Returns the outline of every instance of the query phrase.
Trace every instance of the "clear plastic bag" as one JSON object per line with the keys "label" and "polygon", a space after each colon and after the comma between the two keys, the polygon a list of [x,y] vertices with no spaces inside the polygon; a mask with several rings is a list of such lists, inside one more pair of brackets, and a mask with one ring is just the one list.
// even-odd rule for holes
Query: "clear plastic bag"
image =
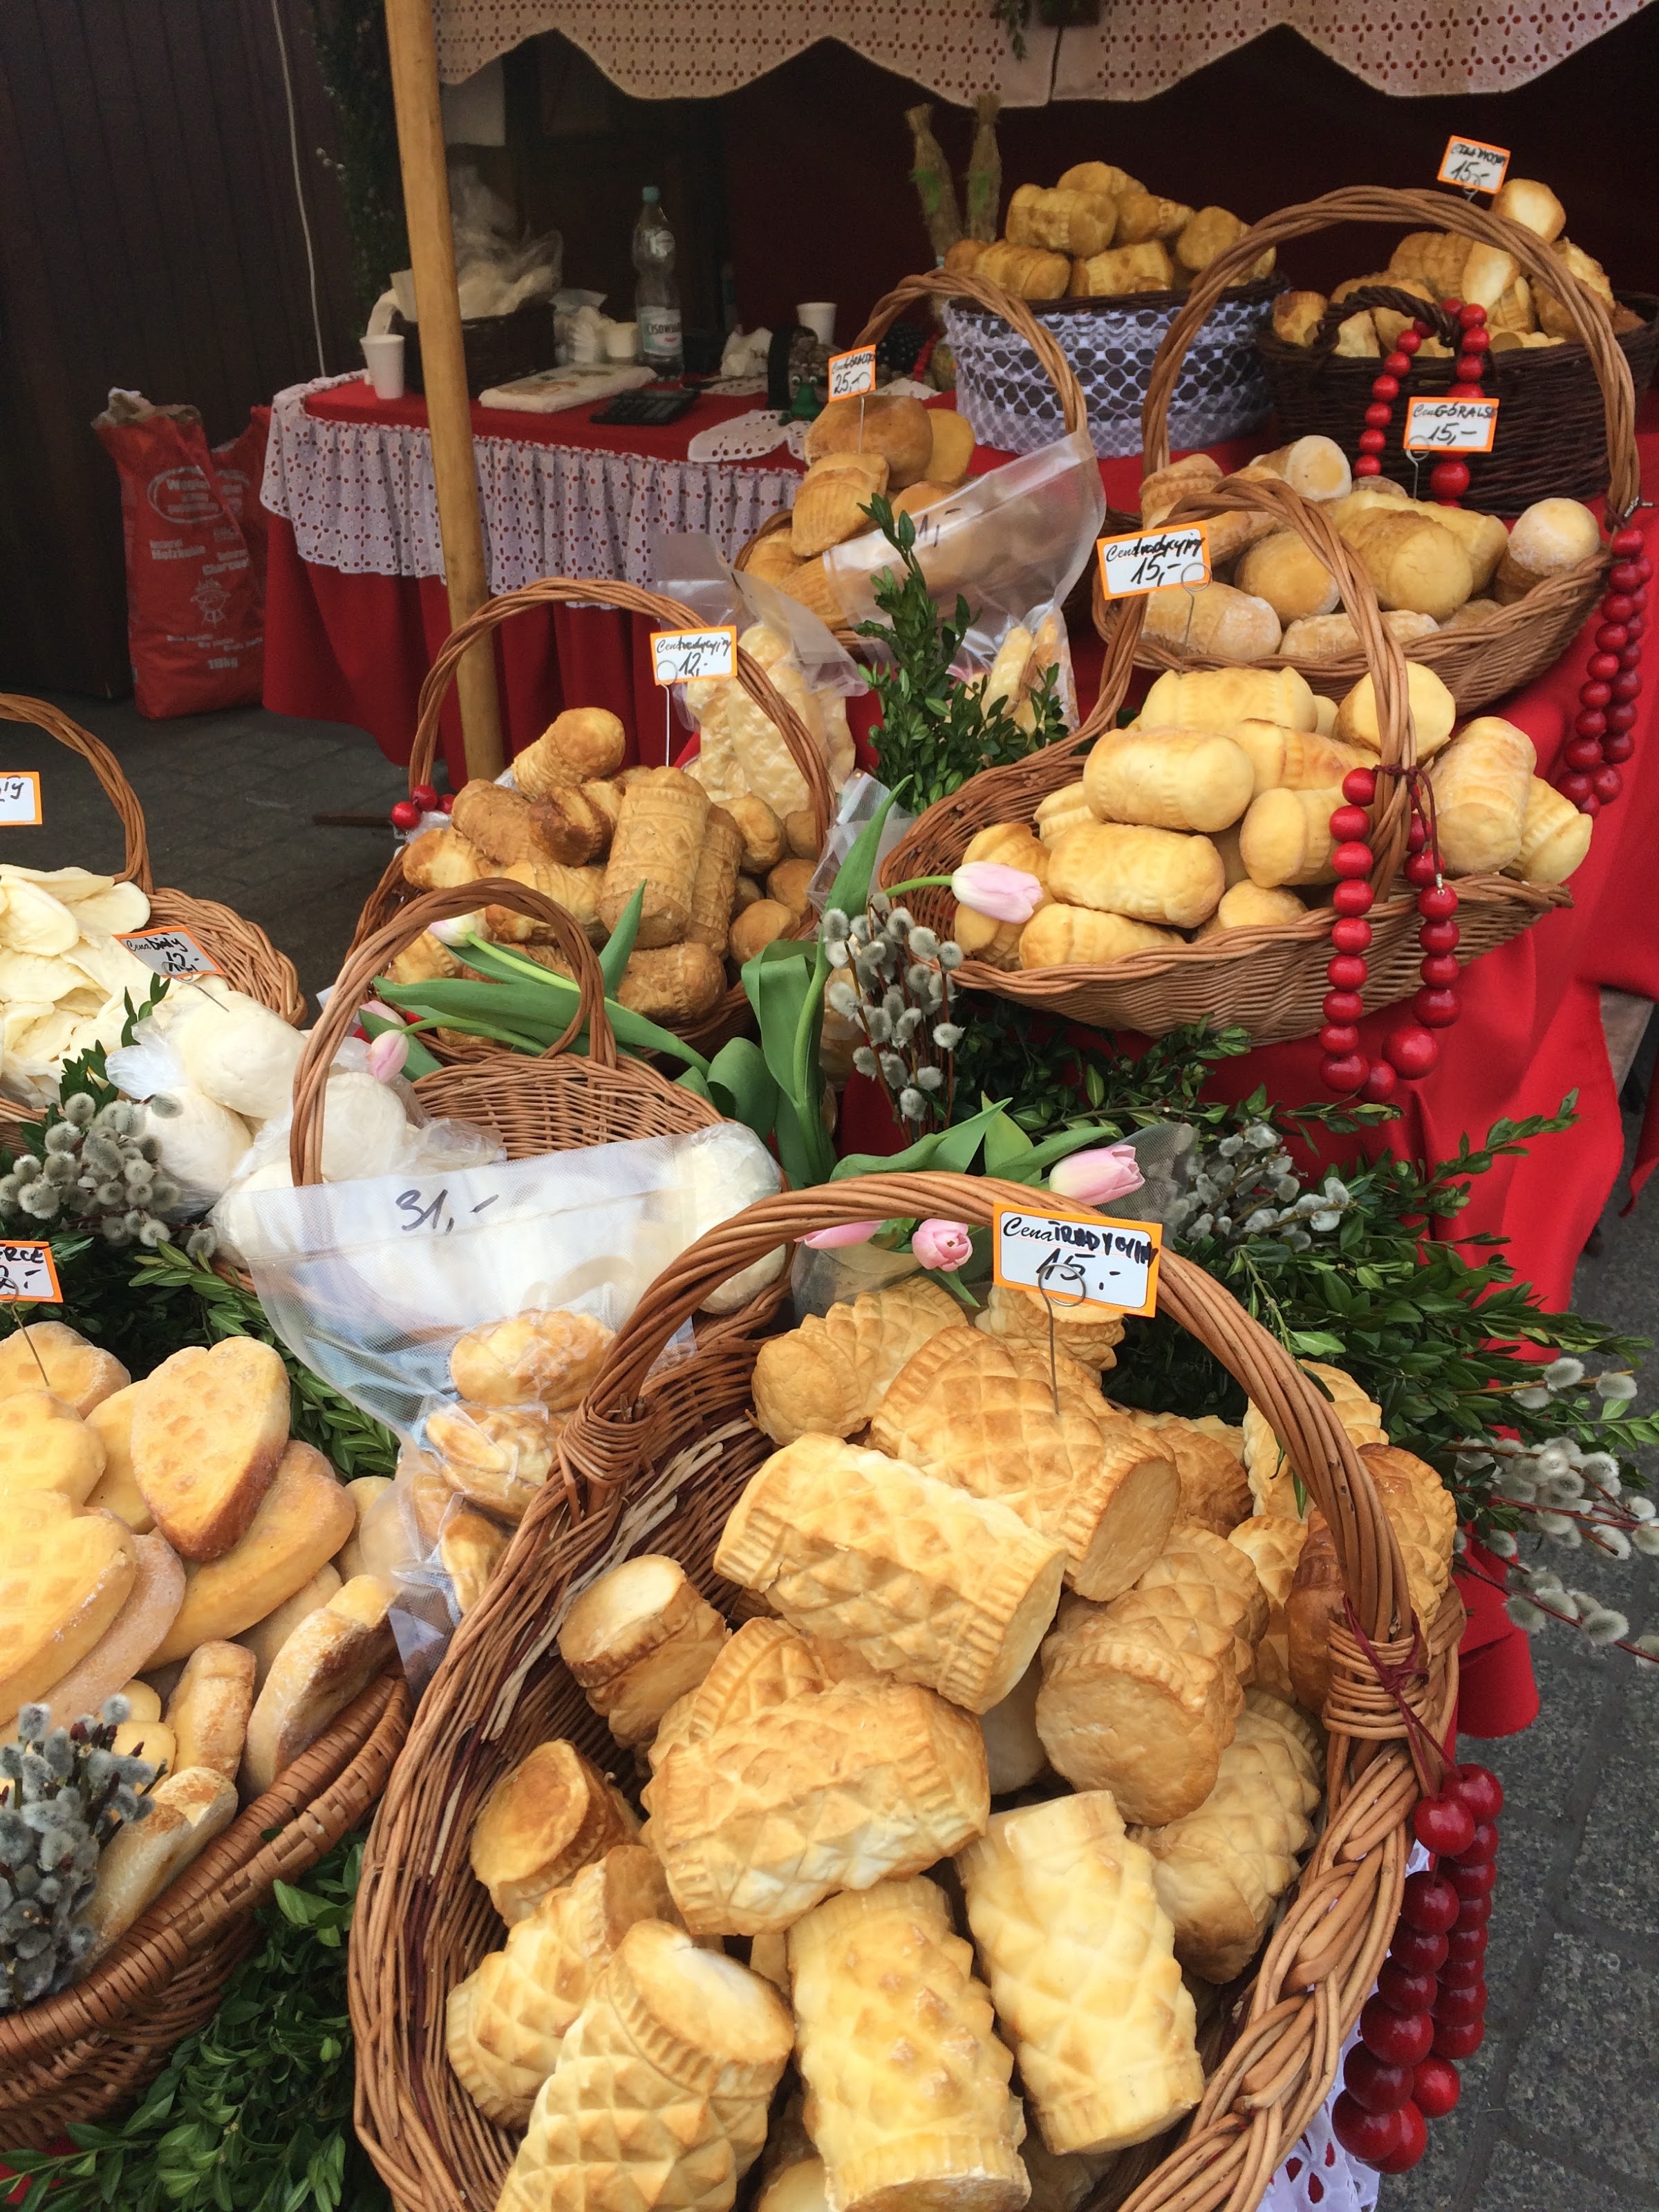
{"label": "clear plastic bag", "polygon": [[556,229],[536,237],[513,235],[514,215],[507,204],[484,185],[472,167],[459,164],[450,173],[452,224],[461,315],[465,319],[509,313],[534,300],[551,301],[559,290],[562,264],[562,240]]}
{"label": "clear plastic bag", "polygon": [[760,621],[787,641],[790,656],[811,689],[849,697],[862,695],[869,687],[860,668],[818,617],[782,592],[727,562],[712,538],[703,533],[653,532],[648,544],[653,588],[683,601],[709,623],[735,623],[741,629]]}

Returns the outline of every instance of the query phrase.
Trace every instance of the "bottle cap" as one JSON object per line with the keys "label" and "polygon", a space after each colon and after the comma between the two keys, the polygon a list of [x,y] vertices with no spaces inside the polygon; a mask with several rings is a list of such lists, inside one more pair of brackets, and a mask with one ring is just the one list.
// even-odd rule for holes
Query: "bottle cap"
{"label": "bottle cap", "polygon": [[656,204],[660,200],[659,188],[654,185],[647,185],[643,188],[642,198],[646,204]]}

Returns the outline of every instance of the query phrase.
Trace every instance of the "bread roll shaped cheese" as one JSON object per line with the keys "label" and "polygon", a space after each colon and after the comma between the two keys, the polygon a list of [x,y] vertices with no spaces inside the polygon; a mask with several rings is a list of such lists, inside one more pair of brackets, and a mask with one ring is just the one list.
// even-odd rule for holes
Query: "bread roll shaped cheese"
{"label": "bread roll shaped cheese", "polygon": [[1240,1521],[1228,1534],[1227,1540],[1246,1553],[1255,1567],[1268,1601],[1267,1626],[1256,1646],[1255,1686],[1247,1693],[1247,1705],[1258,1689],[1287,1700],[1295,1696],[1290,1675],[1285,1607],[1307,1531],[1306,1522],[1287,1515],[1256,1512]]}
{"label": "bread roll shaped cheese", "polygon": [[1547,885],[1564,882],[1572,874],[1588,854],[1593,834],[1593,817],[1582,812],[1552,786],[1535,775],[1530,781],[1521,844],[1513,866],[1522,880]]}
{"label": "bread roll shaped cheese", "polygon": [[457,1339],[450,1355],[450,1376],[461,1399],[477,1405],[514,1407],[538,1404],[556,1412],[574,1408],[589,1387],[614,1339],[614,1333],[596,1317],[568,1308],[528,1308],[519,1314],[465,1331]]}
{"label": "bread roll shaped cheese", "polygon": [[191,1655],[168,1702],[165,1721],[174,1735],[179,1768],[210,1768],[234,1783],[237,1778],[255,1693],[256,1660],[253,1652],[235,1643],[216,1640],[203,1644]]}
{"label": "bread roll shaped cheese", "polygon": [[[1251,761],[1231,738],[1206,732],[1109,731],[1097,741],[1085,765],[1085,793],[1092,812],[1100,821],[1152,826],[1170,830],[1211,831],[1229,827],[1242,817],[1252,794],[1255,776]],[[1030,841],[1047,863],[1048,854],[1035,838]]]}
{"label": "bread roll shaped cheese", "polygon": [[[1440,677],[1423,662],[1407,661],[1407,697],[1418,763],[1424,763],[1449,741],[1457,716],[1456,701]],[[1339,741],[1358,746],[1374,754],[1381,750],[1380,729],[1373,679],[1369,673],[1361,678],[1339,703],[1334,732]]]}
{"label": "bread roll shaped cheese", "polygon": [[615,994],[618,1004],[659,1024],[683,1026],[700,1021],[715,1006],[726,983],[721,953],[710,945],[688,938],[684,943],[637,950],[630,955]]}
{"label": "bread roll shaped cheese", "polygon": [[1073,295],[1085,297],[1118,297],[1145,291],[1168,291],[1175,285],[1175,265],[1165,246],[1158,239],[1113,247],[1078,259],[1073,270]]}
{"label": "bread roll shaped cheese", "polygon": [[1194,2005],[1174,1956],[1174,1929],[1156,1899],[1151,1856],[1130,1838],[1109,1794],[1093,1790],[996,1814],[983,1838],[957,1855],[969,1923],[1002,2027],[1012,2039],[1026,2094],[1050,2153],[1105,2152],[1156,2136],[1195,2105],[1204,2090]]}
{"label": "bread roll shaped cheese", "polygon": [[887,490],[887,467],[880,454],[871,454],[869,469],[847,466],[833,458],[815,465],[799,484],[792,509],[790,548],[798,559],[805,561],[867,530],[872,526],[867,510],[872,498]]}
{"label": "bread roll shaped cheese", "polygon": [[[1358,629],[1351,616],[1341,612],[1310,617],[1287,624],[1280,650],[1289,658],[1316,663],[1357,658],[1362,650]],[[1441,626],[1432,617],[1407,610],[1388,610],[1382,613],[1382,624],[1402,645],[1437,633]]]}
{"label": "bread roll shaped cheese", "polygon": [[1291,730],[1274,723],[1249,718],[1237,725],[1231,740],[1247,753],[1253,767],[1252,798],[1270,788],[1319,788],[1337,786],[1352,768],[1369,764],[1375,757],[1358,747],[1345,745],[1311,731]]}
{"label": "bread roll shaped cheese", "polygon": [[929,407],[927,410],[932,444],[924,480],[945,490],[963,483],[971,464],[975,441],[965,416],[948,407]]}
{"label": "bread roll shaped cheese", "polygon": [[1252,471],[1264,469],[1280,477],[1304,498],[1317,504],[1346,497],[1352,489],[1352,477],[1347,456],[1335,441],[1321,434],[1310,434],[1259,458],[1249,465]]}
{"label": "bread roll shaped cheese", "polygon": [[0,1417],[0,1500],[23,1490],[55,1490],[76,1507],[86,1503],[105,1471],[106,1455],[98,1435],[67,1403],[44,1389],[15,1391],[2,1401],[5,1412]]}
{"label": "bread roll shaped cheese", "polygon": [[375,1576],[360,1576],[345,1583],[327,1605],[302,1622],[276,1656],[249,1717],[241,1771],[243,1787],[249,1796],[259,1796],[396,1658],[396,1645],[387,1618],[393,1593],[392,1586]]}
{"label": "bread roll shaped cheese", "polygon": [[1057,179],[1060,188],[1092,192],[1117,200],[1144,189],[1136,179],[1118,166],[1092,160],[1073,165]]}
{"label": "bread roll shaped cheese", "polygon": [[496,869],[464,834],[454,829],[433,829],[411,840],[403,849],[402,866],[404,880],[414,888],[421,890],[455,887],[496,872]]}
{"label": "bread roll shaped cheese", "polygon": [[963,1308],[943,1287],[920,1272],[882,1290],[836,1304],[822,1316],[810,1316],[795,1329],[762,1343],[751,1384],[757,1420],[767,1435],[781,1446],[808,1433],[843,1437],[863,1426],[898,1371],[928,1336],[960,1322]]}
{"label": "bread roll shaped cheese", "polygon": [[1328,305],[1327,295],[1314,291],[1298,290],[1280,293],[1273,302],[1272,322],[1274,333],[1284,343],[1303,347],[1310,345]]}
{"label": "bread roll shaped cheese", "polygon": [[509,1927],[528,1917],[550,1893],[560,1889],[615,1846],[633,1842],[639,1826],[630,1807],[613,1784],[565,1740],[555,1740],[538,1745],[495,1784],[479,1811],[470,1843],[470,1861],[474,1875],[489,1892],[495,1909]]}
{"label": "bread roll shaped cheese", "polygon": [[514,758],[514,782],[532,799],[542,797],[551,787],[611,776],[623,766],[627,752],[627,732],[618,717],[601,707],[568,708],[558,714],[539,738]]}
{"label": "bread roll shaped cheese", "polygon": [[1244,553],[1234,574],[1239,589],[1267,602],[1282,624],[1332,613],[1340,603],[1335,578],[1308,543],[1294,530],[1280,530],[1261,540]]}
{"label": "bread roll shaped cheese", "polygon": [[741,871],[754,878],[763,877],[785,856],[787,849],[782,821],[766,801],[750,794],[725,802],[727,812],[737,825],[743,841]]}
{"label": "bread roll shaped cheese", "polygon": [[608,933],[614,930],[641,883],[645,888],[635,943],[644,949],[680,941],[691,918],[692,896],[710,802],[697,784],[672,767],[650,770],[628,787],[612,841],[599,904],[599,917]]}
{"label": "bread roll shaped cheese", "polygon": [[1033,821],[1036,835],[1045,848],[1050,848],[1067,829],[1085,825],[1096,818],[1087,803],[1084,783],[1080,779],[1041,799],[1035,809]]}
{"label": "bread roll shaped cheese", "polygon": [[1212,839],[1222,860],[1226,888],[1230,890],[1238,884],[1249,880],[1239,848],[1239,827],[1236,825],[1230,829],[1214,833]]}
{"label": "bread roll shaped cheese", "polygon": [[169,1357],[147,1377],[131,1423],[131,1447],[136,1479],[158,1526],[183,1558],[197,1561],[214,1560],[228,1552],[246,1534],[288,1446],[290,1389],[287,1369],[276,1348],[256,1339],[232,1336],[208,1348],[190,1346]]}
{"label": "bread roll shaped cheese", "polygon": [[[792,1705],[816,1696],[842,1681],[873,1680],[873,1671],[847,1644],[799,1632],[773,1616],[744,1621],[722,1647],[702,1681],[665,1714],[647,1755],[653,1773],[674,1743],[698,1743],[781,1705]],[[649,1809],[651,1800],[648,1784],[642,1799]]]}
{"label": "bread roll shaped cheese", "polygon": [[[1383,607],[1407,609],[1442,620],[1473,596],[1474,574],[1468,555],[1453,533],[1414,514],[1397,514],[1380,505],[1348,515],[1340,526],[1343,538],[1364,568]],[[1328,611],[1310,608],[1304,612]]]}
{"label": "bread roll shaped cheese", "polygon": [[788,1934],[788,1957],[807,2124],[827,2170],[829,2197],[843,2212],[899,2212],[900,2206],[948,2205],[952,2212],[1019,2212],[1030,2187],[1017,2148],[1025,2130],[1023,2107],[1009,2087],[1013,2058],[998,2035],[989,1992],[975,1972],[973,1948],[953,1931],[946,1894],[933,1882],[919,1876],[828,1899],[793,1924]]}
{"label": "bread roll shaped cheese", "polygon": [[1510,866],[1520,853],[1531,786],[1537,765],[1534,743],[1525,733],[1498,715],[1484,715],[1467,725],[1436,757],[1429,771],[1435,797],[1435,818],[1438,848],[1446,872],[1456,876],[1494,872]]}
{"label": "bread roll shaped cheese", "polygon": [[1066,1555],[1061,1543],[1030,1528],[1006,1504],[971,1496],[907,1464],[824,1436],[807,1435],[772,1455],[750,1479],[726,1523],[715,1554],[715,1572],[766,1597],[776,1613],[802,1632],[848,1643],[868,1663],[905,1681],[922,1684],[973,1713],[1003,1698],[1030,1662],[1058,1604]]}
{"label": "bread roll shaped cheese", "polygon": [[1474,594],[1482,593],[1492,580],[1508,548],[1510,537],[1500,518],[1458,507],[1432,507],[1413,502],[1414,507],[1441,528],[1449,531],[1458,540],[1470,562]]}
{"label": "bread roll shaped cheese", "polygon": [[131,1460],[131,1433],[133,1413],[143,1383],[130,1383],[101,1401],[84,1415],[85,1421],[105,1450],[105,1468],[85,1502],[92,1509],[112,1511],[138,1535],[154,1528],[154,1519],[139,1488]]}
{"label": "bread roll shaped cheese", "polygon": [[1146,595],[1145,636],[1183,654],[1248,662],[1277,653],[1283,630],[1279,617],[1267,600],[1218,580],[1195,586],[1169,586]]}
{"label": "bread roll shaped cheese", "polygon": [[1206,940],[1223,933],[1243,929],[1285,927],[1304,919],[1309,909],[1292,890],[1261,885],[1248,879],[1224,892],[1214,915],[1198,930],[1196,941]]}
{"label": "bread roll shaped cheese", "polygon": [[[563,908],[590,937],[602,942],[605,933],[598,920],[598,901],[603,885],[604,870],[599,865],[570,866],[551,860],[537,859],[513,862],[494,871],[507,880],[520,883]],[[493,942],[527,945],[550,943],[553,938],[550,924],[501,905],[491,904],[483,908],[484,933]],[[447,972],[461,973],[460,963]]]}
{"label": "bread roll shaped cheese", "polygon": [[131,1377],[120,1361],[64,1322],[47,1322],[28,1323],[0,1342],[0,1398],[45,1389],[84,1420],[96,1407],[130,1385]]}
{"label": "bread roll shaped cheese", "polygon": [[811,422],[806,434],[805,457],[810,465],[832,454],[866,453],[880,456],[887,463],[889,487],[897,491],[925,477],[933,444],[928,410],[914,397],[876,393],[863,398],[832,400]]}
{"label": "bread roll shaped cheese", "polygon": [[1055,902],[1039,910],[1018,934],[1017,966],[1024,970],[1069,965],[1102,966],[1140,952],[1178,947],[1182,940],[1174,931],[1133,921],[1122,915]]}
{"label": "bread roll shaped cheese", "polygon": [[1545,580],[1595,556],[1601,550],[1600,530],[1589,508],[1570,498],[1551,498],[1535,502],[1517,518],[1494,576],[1493,594],[1501,604],[1510,605]]}
{"label": "bread roll shaped cheese", "polygon": [[[1181,501],[1208,492],[1223,479],[1219,465],[1207,454],[1196,452],[1149,474],[1142,480],[1139,511],[1148,526],[1163,522]],[[1212,567],[1221,568],[1237,558],[1249,544],[1273,532],[1276,523],[1270,514],[1252,510],[1228,510],[1205,519]]]}
{"label": "bread roll shaped cheese", "polygon": [[995,1284],[973,1320],[973,1326],[986,1336],[1041,1349],[1045,1356],[1051,1342],[1072,1360],[1098,1376],[1115,1364],[1115,1346],[1122,1340],[1124,1322],[1114,1313],[1083,1317],[1055,1309],[1054,1303],[1036,1291]]}
{"label": "bread roll shaped cheese", "polygon": [[82,1917],[94,1934],[90,1958],[96,1959],[131,1927],[152,1902],[234,1818],[239,1802],[234,1784],[214,1771],[182,1770],[159,1781],[150,1793],[151,1811],[142,1820],[123,1824],[103,1848],[99,1861],[96,1887]]}
{"label": "bread roll shaped cheese", "polygon": [[1252,1512],[1252,1495],[1242,1462],[1227,1438],[1176,1415],[1141,1413],[1134,1417],[1136,1425],[1148,1428],[1175,1465],[1181,1486],[1176,1529],[1195,1526],[1224,1535]]}
{"label": "bread roll shaped cheese", "polygon": [[1137,726],[1143,730],[1163,728],[1211,730],[1230,736],[1239,721],[1253,718],[1309,732],[1318,726],[1315,694],[1299,671],[1231,668],[1209,671],[1166,672],[1154,680],[1141,707]]}
{"label": "bread roll shaped cheese", "polygon": [[1329,830],[1330,814],[1344,802],[1340,787],[1309,790],[1269,789],[1253,800],[1240,830],[1240,848],[1251,883],[1265,888],[1335,881],[1333,857],[1336,848]]}
{"label": "bread roll shaped cheese", "polygon": [[1565,210],[1553,191],[1544,183],[1520,178],[1507,178],[1492,204],[1493,213],[1521,224],[1547,244],[1553,243],[1565,230]]}
{"label": "bread roll shaped cheese", "polygon": [[559,1652],[593,1709],[606,1719],[614,1737],[623,1745],[649,1741],[671,1704],[702,1681],[730,1634],[725,1623],[698,1592],[678,1561],[659,1554],[641,1554],[611,1569],[577,1596],[558,1634]]}
{"label": "bread roll shaped cheese", "polygon": [[113,1515],[79,1511],[60,1491],[18,1491],[6,1503],[6,1543],[0,1555],[0,1724],[10,1720],[22,1704],[46,1695],[90,1654],[118,1617],[136,1582],[138,1540]]}
{"label": "bread roll shaped cheese", "polygon": [[1123,915],[1140,921],[1193,928],[1213,914],[1225,885],[1221,857],[1206,837],[1183,836],[1160,829],[1102,823],[1067,832],[1054,847],[1049,861],[1048,889],[1056,902]]}
{"label": "bread roll shaped cheese", "polygon": [[1012,972],[1019,968],[1019,949],[1023,924],[1000,922],[971,908],[957,905],[954,908],[950,935],[961,948],[965,957],[1002,972]]}
{"label": "bread roll shaped cheese", "polygon": [[[335,1564],[325,1564],[305,1585],[260,1621],[244,1630],[235,1640],[252,1655],[255,1662],[254,1692],[257,1698],[276,1654],[305,1619],[328,1603],[343,1585],[343,1576]],[[392,1486],[383,1479],[376,1478],[389,1492]]]}
{"label": "bread roll shaped cheese", "polygon": [[1119,243],[1132,244],[1155,238],[1168,242],[1177,237],[1191,221],[1195,211],[1186,204],[1152,194],[1141,186],[1119,195],[1116,203],[1118,219],[1115,236]]}

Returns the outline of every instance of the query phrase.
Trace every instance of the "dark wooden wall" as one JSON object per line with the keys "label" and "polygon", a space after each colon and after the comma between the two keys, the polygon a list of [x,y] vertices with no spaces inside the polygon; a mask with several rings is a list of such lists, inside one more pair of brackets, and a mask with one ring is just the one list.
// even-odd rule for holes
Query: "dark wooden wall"
{"label": "dark wooden wall", "polygon": [[[197,404],[213,443],[232,435],[276,388],[319,373],[272,0],[5,0],[0,6],[0,684],[117,695],[128,688],[124,582],[115,471],[88,427],[113,385],[143,391],[151,400]],[[360,360],[338,187],[319,153],[333,148],[331,117],[306,29],[306,0],[278,0],[295,91],[301,167],[315,250],[325,367],[334,372]]]}

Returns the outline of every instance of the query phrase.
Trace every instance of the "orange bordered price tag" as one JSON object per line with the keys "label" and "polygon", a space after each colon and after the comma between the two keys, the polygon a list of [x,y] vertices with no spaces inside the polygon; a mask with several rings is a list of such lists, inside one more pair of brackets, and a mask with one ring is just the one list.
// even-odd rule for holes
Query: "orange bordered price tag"
{"label": "orange bordered price tag", "polygon": [[1449,138],[1436,179],[1468,191],[1496,194],[1503,185],[1510,157],[1510,149],[1455,136]]}
{"label": "orange bordered price tag", "polygon": [[0,1242],[0,1303],[61,1303],[61,1291],[50,1243],[40,1242]]}
{"label": "orange bordered price tag", "polygon": [[1097,541],[1103,592],[1108,599],[1140,595],[1173,586],[1193,587],[1206,583],[1211,574],[1211,557],[1206,524],[1197,521],[1160,527]]}
{"label": "orange bordered price tag", "polygon": [[1419,398],[1408,400],[1403,442],[1406,452],[1437,453],[1492,453],[1500,402],[1497,398],[1472,399]]}
{"label": "orange bordered price tag", "polygon": [[850,349],[830,357],[828,366],[828,397],[830,401],[874,393],[876,386],[876,353],[874,346]]}
{"label": "orange bordered price tag", "polygon": [[39,826],[43,823],[40,774],[32,771],[0,773],[0,827]]}
{"label": "orange bordered price tag", "polygon": [[1109,1312],[1149,1318],[1155,1311],[1163,1226],[1158,1223],[1073,1217],[1000,1206],[994,1211],[994,1280],[997,1285],[1036,1292],[1058,1316],[1096,1317]]}
{"label": "orange bordered price tag", "polygon": [[654,684],[664,688],[690,680],[734,677],[736,673],[737,632],[735,626],[726,625],[684,630],[652,632],[650,640]]}
{"label": "orange bordered price tag", "polygon": [[118,939],[142,963],[155,974],[167,978],[222,973],[216,962],[188,930],[180,927],[121,933]]}

